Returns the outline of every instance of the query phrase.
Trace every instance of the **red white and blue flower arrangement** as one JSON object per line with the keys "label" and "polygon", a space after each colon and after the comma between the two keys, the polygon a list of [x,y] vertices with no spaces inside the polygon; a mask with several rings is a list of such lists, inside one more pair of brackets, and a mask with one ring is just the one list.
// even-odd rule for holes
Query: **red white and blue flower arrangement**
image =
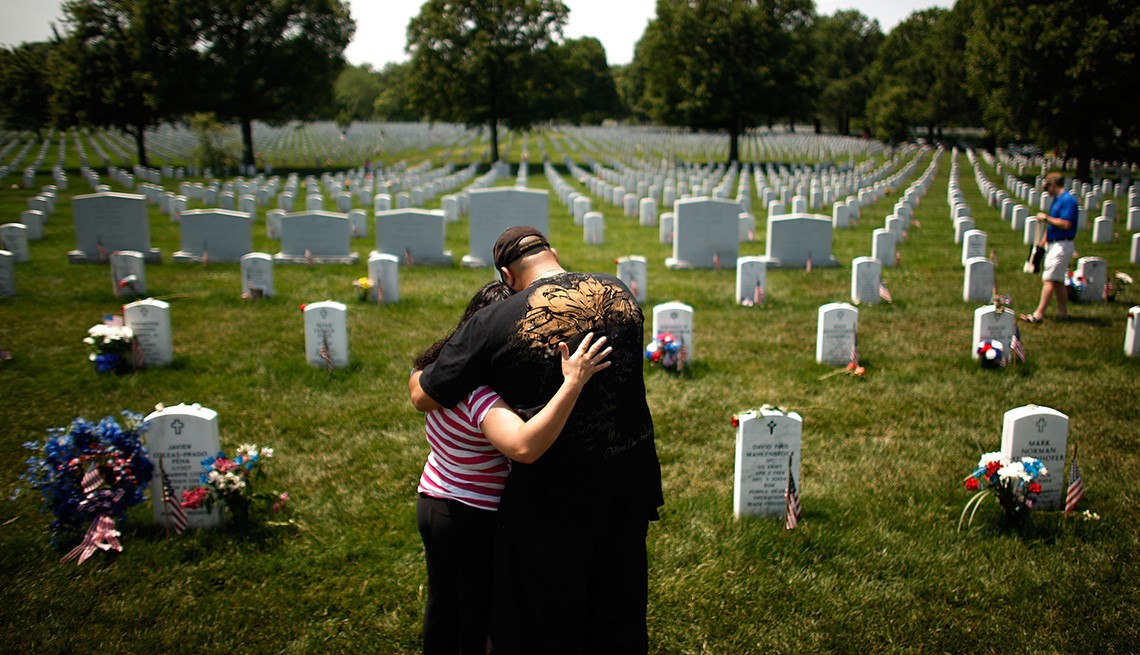
{"label": "red white and blue flower arrangement", "polygon": [[1004,350],[1001,341],[994,339],[983,339],[976,344],[976,351],[979,360],[983,368],[1000,368],[1004,366],[1006,362],[1004,354]]}
{"label": "red white and blue flower arrangement", "polygon": [[204,507],[210,512],[216,502],[221,501],[229,511],[231,520],[237,525],[242,526],[250,523],[252,506],[255,501],[263,503],[268,510],[276,513],[284,510],[289,500],[288,493],[272,494],[254,491],[253,480],[265,477],[261,465],[274,456],[273,448],[261,448],[253,444],[244,444],[238,447],[233,458],[228,458],[224,452],[201,460],[203,472],[200,476],[200,486],[182,493],[182,508],[193,509]]}
{"label": "red white and blue flower arrangement", "polygon": [[1003,509],[1006,524],[1010,526],[1021,525],[1034,506],[1041,491],[1041,486],[1037,479],[1048,475],[1048,469],[1038,460],[1031,457],[1024,457],[1014,462],[1000,451],[982,454],[976,469],[964,481],[966,490],[978,492],[966,503],[957,526],[960,531],[969,511],[968,527],[972,525],[973,517],[981,503],[987,496],[995,497]]}
{"label": "red white and blue flower arrangement", "polygon": [[134,350],[135,340],[132,328],[124,324],[121,316],[106,315],[103,323],[92,326],[88,331],[88,336],[83,340],[90,350],[89,360],[93,362],[96,371],[101,373],[114,372],[128,372],[134,369],[136,359]]}
{"label": "red white and blue flower arrangement", "polygon": [[52,543],[58,549],[67,536],[80,533],[87,526],[82,542],[63,557],[63,562],[77,558],[80,565],[98,549],[122,551],[117,523],[126,519],[128,510],[146,499],[145,493],[152,476],[153,466],[141,441],[148,425],[140,414],[124,411],[122,425],[109,415],[95,424],[78,417],[66,428],[52,428],[45,442],[31,441],[23,445],[37,454],[27,460],[27,470],[20,478],[41,493],[44,510],[52,512],[55,518],[51,525]]}
{"label": "red white and blue flower arrangement", "polygon": [[685,365],[686,353],[683,341],[668,332],[661,332],[645,348],[644,355],[651,365],[658,365],[667,370],[682,371]]}

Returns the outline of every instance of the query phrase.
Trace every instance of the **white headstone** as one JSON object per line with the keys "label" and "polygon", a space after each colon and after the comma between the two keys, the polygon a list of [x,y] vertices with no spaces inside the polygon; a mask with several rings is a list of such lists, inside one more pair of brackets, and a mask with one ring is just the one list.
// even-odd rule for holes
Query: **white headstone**
{"label": "white headstone", "polygon": [[[150,424],[146,437],[148,457],[155,468],[150,487],[155,522],[160,526],[172,527],[169,509],[163,505],[162,477],[159,473],[160,461],[173,489],[175,498],[180,501],[183,492],[198,488],[203,471],[201,460],[215,456],[220,450],[217,412],[197,405],[180,404],[148,414],[144,419]],[[188,529],[214,528],[223,524],[223,504],[217,503],[210,512],[204,506],[196,509],[186,509]]]}
{"label": "white headstone", "polygon": [[76,196],[71,199],[77,246],[75,250],[68,253],[69,262],[93,262],[106,261],[110,253],[117,250],[133,250],[143,253],[149,263],[157,263],[162,260],[159,251],[150,247],[149,219],[146,198],[140,195],[107,192]]}
{"label": "white headstone", "polygon": [[350,209],[347,213],[351,226],[351,232],[352,238],[366,238],[368,234],[367,223],[367,212],[363,209],[355,208],[357,209]]}
{"label": "white headstone", "polygon": [[141,252],[134,251],[114,251],[110,257],[110,266],[113,291],[116,297],[125,298],[141,297],[147,295],[147,285],[145,271],[145,259]]}
{"label": "white headstone", "polygon": [[881,270],[882,266],[880,260],[872,257],[856,257],[852,263],[851,294],[852,303],[857,305],[868,304],[876,304],[880,301],[879,291],[881,280]]}
{"label": "white headstone", "polygon": [[1028,217],[1028,209],[1025,205],[1018,204],[1012,209],[1011,229],[1015,231],[1020,231],[1024,230]]}
{"label": "white headstone", "polygon": [[585,214],[591,211],[591,201],[589,197],[582,195],[580,195],[574,198],[572,209],[574,218],[574,223],[577,225],[582,225]]}
{"label": "white headstone", "polygon": [[1004,415],[1001,445],[1001,452],[1014,461],[1018,461],[1023,457],[1032,457],[1041,461],[1050,474],[1036,479],[1042,488],[1034,509],[1047,511],[1063,509],[1065,490],[1064,479],[1069,417],[1054,409],[1031,405],[1008,410]]}
{"label": "white headstone", "polygon": [[328,212],[313,211],[284,215],[281,220],[281,251],[274,256],[276,261],[292,263],[355,263],[359,257],[350,251],[351,243],[351,223],[346,215]]}
{"label": "white headstone", "polygon": [[152,367],[167,366],[173,363],[172,335],[169,304],[160,300],[149,298],[123,306],[125,324],[133,330],[139,353],[139,360],[142,367]]}
{"label": "white headstone", "polygon": [[35,210],[26,210],[21,212],[19,222],[27,227],[27,236],[28,240],[41,240],[43,237],[43,227],[46,220],[46,216],[43,211]]}
{"label": "white headstone", "polygon": [[323,197],[318,194],[314,194],[306,196],[306,210],[310,212],[319,211],[323,211]]}
{"label": "white headstone", "polygon": [[369,278],[372,282],[372,286],[368,291],[369,300],[374,303],[396,303],[399,299],[399,270],[400,260],[394,255],[373,251],[370,255],[368,261]]}
{"label": "white headstone", "polygon": [[897,244],[903,242],[904,234],[906,230],[906,220],[896,215],[891,215],[886,217],[884,226],[893,236]]}
{"label": "white headstone", "polygon": [[993,298],[994,276],[994,269],[993,262],[983,257],[975,257],[966,261],[965,268],[963,290],[963,300],[967,302],[988,302]]}
{"label": "white headstone", "polygon": [[800,454],[802,442],[802,418],[796,413],[763,408],[758,411],[752,410],[739,415],[736,438],[733,505],[734,516],[784,516],[786,508],[785,494],[789,472],[788,467],[790,458],[792,475],[800,490]]}
{"label": "white headstone", "polygon": [[306,361],[313,366],[328,366],[330,361],[333,367],[343,367],[349,364],[346,313],[347,309],[344,304],[332,301],[308,303],[303,310],[304,320]]}
{"label": "white headstone", "polygon": [[1002,348],[1002,352],[1007,360],[1010,358],[1012,337],[1014,333],[1016,320],[1014,312],[1008,309],[999,310],[995,305],[985,305],[975,309],[971,347],[971,354],[974,359],[978,359],[977,344],[983,340],[1000,341]]}
{"label": "white headstone", "polygon": [[895,237],[886,227],[873,230],[872,257],[880,261],[883,267],[893,268],[895,265],[896,241]]}
{"label": "white headstone", "polygon": [[739,253],[739,203],[699,197],[680,200],[675,203],[673,234],[673,255],[664,262],[671,268],[701,268],[734,267]]}
{"label": "white headstone", "polygon": [[212,262],[223,263],[236,263],[246,254],[252,251],[252,218],[248,213],[214,209],[184,211],[180,223],[181,249],[171,256],[176,261],[202,261],[206,259]]}
{"label": "white headstone", "polygon": [[[1134,306],[1129,309],[1126,325],[1124,345],[1124,351],[1127,356],[1134,357],[1140,356],[1140,339],[1137,338],[1138,327],[1140,327],[1140,306]],[[0,274],[1,279],[3,274]],[[0,281],[1,286],[3,281]]]}
{"label": "white headstone", "polygon": [[766,245],[766,256],[769,267],[805,268],[810,258],[813,267],[829,267],[838,266],[840,262],[831,254],[832,240],[832,221],[825,216],[806,214],[788,214],[768,219]]}
{"label": "white headstone", "polygon": [[660,215],[659,230],[659,242],[663,244],[671,245],[673,242],[674,233],[673,229],[674,225],[674,214],[671,212],[666,212]]}
{"label": "white headstone", "polygon": [[16,296],[16,288],[14,268],[14,255],[9,251],[0,249],[0,297]]}
{"label": "white headstone", "polygon": [[738,237],[740,242],[751,242],[755,241],[756,233],[756,220],[754,215],[749,212],[741,212],[739,215],[739,230]]}
{"label": "white headstone", "polygon": [[549,201],[548,192],[544,190],[513,188],[472,189],[469,193],[469,254],[462,259],[466,266],[493,266],[493,246],[499,235],[509,227],[521,225],[534,227],[544,234],[549,235]]}
{"label": "white headstone", "polygon": [[970,218],[957,218],[954,223],[955,229],[955,244],[962,244],[965,233],[975,229],[975,222]]}
{"label": "white headstone", "polygon": [[817,362],[833,366],[842,366],[852,361],[856,345],[858,326],[858,309],[848,303],[829,303],[820,307],[818,311],[816,355]]}
{"label": "white headstone", "polygon": [[376,246],[374,253],[393,255],[406,265],[449,266],[454,262],[450,251],[445,251],[446,217],[442,211],[418,209],[398,209],[375,213]]}
{"label": "white headstone", "polygon": [[1082,302],[1101,302],[1105,300],[1104,293],[1107,277],[1107,263],[1104,259],[1097,257],[1083,257],[1077,261],[1074,277],[1078,279],[1083,278],[1083,284],[1077,299]]}
{"label": "white headstone", "polygon": [[281,218],[286,215],[286,210],[282,209],[273,209],[266,212],[266,237],[273,240],[280,240],[281,236]]}
{"label": "white headstone", "polygon": [[647,261],[645,257],[634,255],[617,259],[617,269],[616,276],[625,283],[638,303],[644,303],[647,298]]}
{"label": "white headstone", "polygon": [[1104,216],[1096,218],[1093,224],[1092,235],[1092,242],[1095,244],[1107,244],[1112,242],[1114,229],[1114,221]]}
{"label": "white headstone", "polygon": [[21,223],[7,223],[0,226],[0,247],[12,253],[14,258],[17,263],[26,262],[30,260],[30,252],[28,244],[28,230],[27,226]]}
{"label": "white headstone", "polygon": [[586,214],[583,219],[583,242],[586,244],[599,245],[604,243],[604,215],[600,212],[595,212],[591,211]]}
{"label": "white headstone", "polygon": [[1139,232],[1132,235],[1129,261],[1131,264],[1140,265],[1140,232]]}
{"label": "white headstone", "polygon": [[767,295],[766,274],[767,267],[765,259],[761,257],[746,256],[738,258],[736,270],[736,300],[738,304],[749,306],[757,306],[765,304]]}
{"label": "white headstone", "polygon": [[252,297],[270,297],[274,295],[274,282],[273,259],[268,253],[250,253],[240,258],[240,264],[242,283],[242,293]]}
{"label": "white headstone", "polygon": [[694,359],[693,342],[693,308],[686,304],[676,301],[656,305],[653,309],[652,330],[654,339],[657,335],[666,332],[670,333],[682,344],[683,360],[686,364]]}
{"label": "white headstone", "polygon": [[833,228],[838,229],[847,228],[849,224],[849,211],[845,202],[835,202],[833,206],[832,220]]}
{"label": "white headstone", "polygon": [[981,230],[973,229],[964,233],[962,241],[962,249],[961,262],[964,267],[969,258],[986,257],[987,245],[988,237],[987,233]]}
{"label": "white headstone", "polygon": [[638,210],[639,225],[643,227],[652,227],[657,225],[658,217],[657,203],[652,197],[640,198]]}

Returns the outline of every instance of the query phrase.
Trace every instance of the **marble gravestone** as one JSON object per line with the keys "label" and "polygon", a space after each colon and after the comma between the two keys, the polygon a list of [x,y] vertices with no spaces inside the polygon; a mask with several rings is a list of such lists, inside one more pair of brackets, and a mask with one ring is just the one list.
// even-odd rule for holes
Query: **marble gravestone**
{"label": "marble gravestone", "polygon": [[[173,527],[168,509],[163,502],[162,478],[159,472],[159,461],[170,481],[176,499],[181,500],[182,492],[198,488],[200,481],[199,476],[203,473],[202,460],[216,455],[220,450],[219,432],[216,411],[197,405],[181,404],[150,413],[145,419],[150,425],[146,438],[148,456],[155,468],[150,487],[155,523],[168,528]],[[223,523],[223,504],[218,502],[210,512],[204,507],[185,510],[189,529],[215,528]]]}
{"label": "marble gravestone", "polygon": [[[1125,332],[1124,347],[1125,356],[1136,357],[1140,356],[1140,340],[1137,335],[1138,329],[1140,326],[1140,306],[1134,306],[1129,309]],[[3,293],[2,286],[0,286],[0,294]],[[2,278],[2,272],[0,272],[0,278]],[[0,285],[2,285],[2,279],[0,279]]]}
{"label": "marble gravestone", "polygon": [[399,268],[400,260],[393,254],[374,252],[369,255],[368,264],[369,278],[372,282],[372,286],[368,291],[368,299],[374,303],[394,303],[399,301]]}
{"label": "marble gravestone", "polygon": [[765,259],[761,257],[746,256],[738,258],[736,270],[736,284],[735,291],[737,303],[747,306],[761,306],[765,304],[767,295],[766,280],[767,265]]}
{"label": "marble gravestone", "polygon": [[170,305],[164,301],[149,298],[123,306],[124,324],[132,329],[138,349],[139,366],[146,368],[167,366],[173,363],[173,354],[170,312]]}
{"label": "marble gravestone", "polygon": [[681,361],[686,365],[694,359],[693,307],[678,301],[673,301],[657,305],[653,308],[652,321],[652,332],[653,338],[662,333],[667,332],[672,334],[681,344]]}
{"label": "marble gravestone", "polygon": [[810,260],[813,267],[832,267],[839,266],[839,261],[831,254],[833,230],[831,219],[825,216],[799,213],[768,218],[765,256],[769,267],[784,268],[805,268]]}
{"label": "marble gravestone", "polygon": [[345,367],[349,364],[347,329],[347,306],[332,300],[306,304],[303,311],[304,319],[306,361],[312,366],[327,366],[336,367]]}
{"label": "marble gravestone", "polygon": [[14,260],[18,263],[26,262],[30,260],[30,253],[28,245],[28,230],[27,226],[21,223],[7,223],[0,226],[0,247],[13,254]]}
{"label": "marble gravestone", "polygon": [[978,360],[977,344],[983,340],[992,340],[1001,342],[1003,356],[1008,362],[1012,355],[1011,344],[1016,322],[1015,313],[1007,308],[1000,308],[994,305],[987,305],[976,308],[974,312],[971,352],[973,358]]}
{"label": "marble gravestone", "polygon": [[1018,461],[1023,457],[1032,457],[1041,461],[1049,474],[1037,479],[1042,488],[1035,509],[1048,511],[1063,509],[1066,489],[1064,483],[1069,417],[1054,409],[1033,405],[1028,405],[1007,411],[1004,415],[1001,445],[1001,452],[1013,461]]}
{"label": "marble gravestone", "polygon": [[692,268],[735,268],[739,251],[740,207],[738,202],[697,197],[675,201],[673,216],[673,256],[666,259],[666,266],[673,269]]}
{"label": "marble gravestone", "polygon": [[617,259],[617,267],[616,276],[626,284],[636,301],[641,304],[647,300],[647,261],[645,257],[634,255]]}
{"label": "marble gravestone", "polygon": [[857,305],[868,304],[876,304],[880,301],[879,288],[880,290],[882,264],[878,259],[871,257],[856,257],[852,263],[851,294],[852,303]]}
{"label": "marble gravestone", "polygon": [[994,280],[994,267],[993,262],[983,257],[975,257],[966,261],[963,288],[963,300],[967,302],[987,302],[993,298]]}
{"label": "marble gravestone", "polygon": [[16,296],[16,286],[14,268],[14,256],[8,250],[0,250],[0,297]]}
{"label": "marble gravestone", "polygon": [[896,240],[893,234],[885,228],[873,229],[872,257],[878,260],[883,267],[892,268],[895,266],[896,245]]}
{"label": "marble gravestone", "polygon": [[987,246],[988,237],[987,233],[981,230],[973,229],[964,233],[962,241],[962,250],[961,261],[963,268],[969,259],[974,258],[985,258]]}
{"label": "marble gravestone", "polygon": [[39,240],[43,239],[43,227],[46,222],[46,215],[43,211],[35,210],[25,210],[20,213],[20,223],[27,227],[27,236],[28,240]]}
{"label": "marble gravestone", "polygon": [[660,215],[659,220],[659,242],[670,246],[673,242],[674,234],[673,230],[674,224],[674,216],[673,212],[665,212]]}
{"label": "marble gravestone", "polygon": [[844,366],[853,361],[857,345],[858,317],[858,309],[848,303],[828,303],[818,309],[816,356],[817,362],[833,366]]}
{"label": "marble gravestone", "polygon": [[252,251],[252,219],[249,213],[215,209],[191,210],[183,212],[180,224],[181,240],[181,249],[171,255],[175,262],[194,262],[237,263],[246,254]]}
{"label": "marble gravestone", "polygon": [[370,257],[375,254],[385,254],[394,256],[406,265],[449,266],[453,264],[452,252],[444,250],[446,217],[442,211],[418,209],[398,209],[375,212],[375,224],[376,246]]}
{"label": "marble gravestone", "polygon": [[1106,299],[1104,293],[1107,280],[1107,261],[1098,257],[1082,257],[1077,262],[1074,277],[1084,281],[1077,298],[1080,302],[1102,302]]}
{"label": "marble gravestone", "polygon": [[141,252],[133,251],[114,251],[110,257],[110,267],[113,292],[118,298],[130,298],[147,296],[148,291],[145,270],[145,259]]}
{"label": "marble gravestone", "polygon": [[281,219],[281,251],[274,256],[275,261],[281,263],[306,264],[312,263],[319,264],[333,263],[346,264],[355,264],[358,260],[358,254],[350,252],[351,242],[351,223],[346,215],[321,211],[310,211],[284,215]]}
{"label": "marble gravestone", "polygon": [[243,297],[250,299],[270,297],[274,295],[274,282],[273,259],[269,254],[256,252],[244,255],[240,261]]}
{"label": "marble gravestone", "polygon": [[161,263],[161,252],[151,247],[147,203],[145,196],[110,192],[73,196],[72,206],[77,248],[67,254],[70,263],[90,263],[105,262],[111,252],[118,250],[133,250],[143,253],[148,263]]}
{"label": "marble gravestone", "polygon": [[733,505],[734,516],[776,516],[783,517],[786,509],[785,494],[789,471],[788,467],[790,458],[792,474],[800,489],[800,456],[802,440],[802,418],[795,412],[786,413],[773,409],[760,408],[738,415],[735,455]]}
{"label": "marble gravestone", "polygon": [[590,245],[600,245],[604,243],[604,215],[600,212],[594,212],[592,211],[585,214],[583,221],[583,243]]}
{"label": "marble gravestone", "polygon": [[493,188],[489,189],[475,189],[468,192],[469,253],[461,259],[465,266],[478,267],[493,266],[493,246],[499,235],[509,227],[520,225],[531,226],[549,237],[549,193],[544,190],[513,188]]}

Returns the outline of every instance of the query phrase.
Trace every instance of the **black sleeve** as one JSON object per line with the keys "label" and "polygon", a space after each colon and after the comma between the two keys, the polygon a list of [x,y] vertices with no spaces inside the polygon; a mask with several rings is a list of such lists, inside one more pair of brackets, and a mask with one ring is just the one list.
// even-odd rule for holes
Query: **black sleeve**
{"label": "black sleeve", "polygon": [[419,383],[425,393],[444,407],[452,407],[470,392],[485,381],[492,353],[487,341],[489,331],[481,319],[483,314],[476,314],[445,344],[437,360],[423,369]]}

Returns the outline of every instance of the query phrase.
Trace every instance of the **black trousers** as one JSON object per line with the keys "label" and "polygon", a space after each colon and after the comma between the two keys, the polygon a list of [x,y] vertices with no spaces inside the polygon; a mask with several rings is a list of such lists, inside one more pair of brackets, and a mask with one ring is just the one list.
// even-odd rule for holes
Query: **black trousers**
{"label": "black trousers", "polygon": [[423,625],[425,655],[485,655],[487,651],[489,613],[490,609],[494,524],[495,512],[475,508],[456,501],[437,499],[421,494],[417,504],[417,523],[425,548],[428,578],[428,590]]}

